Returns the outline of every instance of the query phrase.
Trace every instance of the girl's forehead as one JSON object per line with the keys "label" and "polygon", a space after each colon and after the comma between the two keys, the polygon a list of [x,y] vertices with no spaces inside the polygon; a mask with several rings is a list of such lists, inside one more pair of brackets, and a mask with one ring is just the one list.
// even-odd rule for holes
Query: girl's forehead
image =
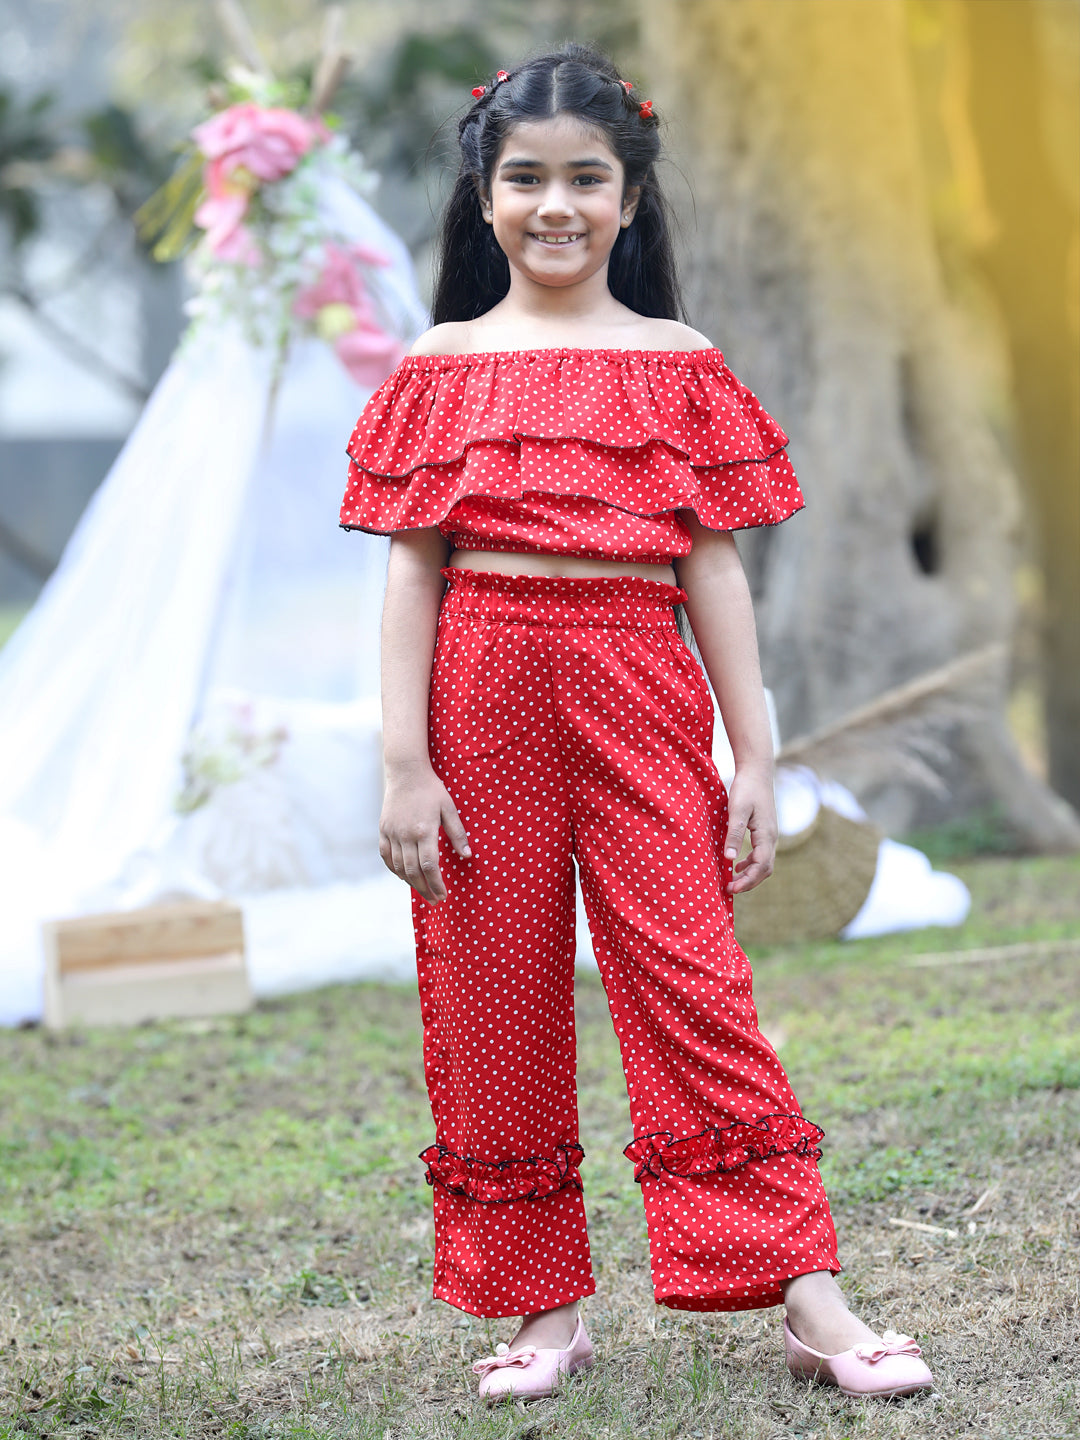
{"label": "girl's forehead", "polygon": [[553,117],[519,122],[506,133],[496,159],[497,164],[511,157],[535,159],[560,163],[599,157],[616,166],[621,164],[602,129],[572,114],[559,114]]}

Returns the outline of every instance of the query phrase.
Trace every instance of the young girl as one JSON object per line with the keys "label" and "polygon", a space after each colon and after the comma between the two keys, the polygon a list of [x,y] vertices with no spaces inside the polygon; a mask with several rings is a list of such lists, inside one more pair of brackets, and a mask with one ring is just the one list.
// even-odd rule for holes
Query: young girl
{"label": "young girl", "polygon": [[[620,1044],[635,1134],[626,1149],[642,1187],[657,1303],[697,1312],[785,1305],[788,1367],[857,1394],[903,1395],[932,1384],[914,1341],[887,1331],[881,1339],[849,1313],[838,1285],[835,1233],[816,1165],[821,1129],[804,1119],[774,1051],[758,1030],[748,963],[732,932],[733,899],[771,874],[776,836],[770,739],[749,593],[730,531],[783,520],[803,504],[780,429],[705,337],[684,325],[657,163],[657,117],[605,58],[576,45],[499,73],[460,122],[461,169],[445,215],[431,328],[371,400],[353,432],[342,525],[392,536],[382,630],[385,799],[379,827],[382,860],[412,887],[426,1072],[436,1137],[422,1155],[435,1196],[435,1296],[480,1317],[524,1317],[513,1339],[475,1366],[485,1397],[552,1395],[562,1376],[594,1362],[577,1302],[593,1292],[579,1165],[573,994],[576,861],[592,940]],[[676,606],[684,606],[738,763],[728,797],[711,758],[713,709],[707,681],[680,633]],[[736,863],[747,830],[752,849]]]}

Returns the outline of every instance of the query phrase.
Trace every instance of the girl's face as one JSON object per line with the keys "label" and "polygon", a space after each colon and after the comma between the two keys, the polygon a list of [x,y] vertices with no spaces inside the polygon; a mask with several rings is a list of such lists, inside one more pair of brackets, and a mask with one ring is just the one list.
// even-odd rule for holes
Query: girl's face
{"label": "girl's face", "polygon": [[624,193],[624,167],[603,138],[570,115],[560,115],[551,119],[518,124],[507,136],[495,161],[489,194],[481,191],[481,210],[514,272],[533,283],[564,288],[580,283],[602,271],[605,285],[607,261],[620,229],[631,223],[639,195],[639,186]]}

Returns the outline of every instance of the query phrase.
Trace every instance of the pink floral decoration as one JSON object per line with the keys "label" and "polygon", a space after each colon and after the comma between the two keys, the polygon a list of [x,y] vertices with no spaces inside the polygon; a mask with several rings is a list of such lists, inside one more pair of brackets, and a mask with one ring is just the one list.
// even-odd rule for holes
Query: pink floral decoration
{"label": "pink floral decoration", "polygon": [[333,347],[339,359],[358,386],[365,389],[376,389],[393,371],[403,356],[403,348],[398,340],[376,329],[358,328],[334,340]]}
{"label": "pink floral decoration", "polygon": [[239,185],[231,184],[219,174],[212,176],[213,164],[207,167],[208,197],[198,207],[194,216],[195,223],[206,230],[208,244],[217,258],[255,266],[261,262],[261,253],[250,232],[243,223],[247,212],[250,191]]}
{"label": "pink floral decoration", "polygon": [[327,243],[323,268],[316,281],[299,291],[294,304],[294,313],[301,318],[313,320],[318,333],[331,343],[339,359],[356,383],[363,388],[376,388],[391,372],[402,356],[401,341],[380,329],[364,283],[361,265],[382,266],[390,263],[388,257],[380,251],[357,244],[342,246]]}
{"label": "pink floral decoration", "polygon": [[309,120],[293,111],[245,102],[231,106],[195,128],[192,136],[207,160],[203,175],[208,196],[195,211],[194,222],[207,231],[207,243],[218,258],[251,265],[261,263],[261,253],[243,223],[252,194],[263,183],[277,181],[290,173],[313,145],[327,141],[330,133],[320,119]]}
{"label": "pink floral decoration", "polygon": [[299,292],[294,305],[294,312],[302,318],[315,318],[319,310],[329,305],[345,304],[358,313],[370,313],[370,303],[359,265],[384,266],[389,265],[389,259],[383,252],[357,244],[342,247],[329,242],[325,247],[325,258],[323,268],[317,280]]}
{"label": "pink floral decoration", "polygon": [[196,127],[192,133],[197,145],[209,161],[223,161],[227,173],[241,167],[264,183],[279,180],[292,171],[300,159],[317,142],[324,142],[330,134],[321,120],[310,120],[290,109],[259,106],[251,102],[243,102],[232,106]]}

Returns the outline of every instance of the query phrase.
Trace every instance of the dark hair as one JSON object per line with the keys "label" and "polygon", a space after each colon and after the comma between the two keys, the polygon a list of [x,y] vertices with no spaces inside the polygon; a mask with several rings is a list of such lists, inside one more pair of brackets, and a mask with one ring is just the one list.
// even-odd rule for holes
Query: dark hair
{"label": "dark hair", "polygon": [[489,311],[509,290],[509,265],[481,211],[477,184],[489,190],[496,159],[504,140],[516,124],[567,114],[600,132],[624,167],[626,185],[642,187],[633,223],[620,231],[609,258],[608,285],[616,299],[642,315],[685,320],[671,238],[668,206],[654,172],[660,148],[657,117],[640,113],[641,101],[605,56],[581,44],[569,43],[559,50],[529,60],[487,87],[458,124],[461,166],[442,221],[437,248],[432,323],[473,319]]}

